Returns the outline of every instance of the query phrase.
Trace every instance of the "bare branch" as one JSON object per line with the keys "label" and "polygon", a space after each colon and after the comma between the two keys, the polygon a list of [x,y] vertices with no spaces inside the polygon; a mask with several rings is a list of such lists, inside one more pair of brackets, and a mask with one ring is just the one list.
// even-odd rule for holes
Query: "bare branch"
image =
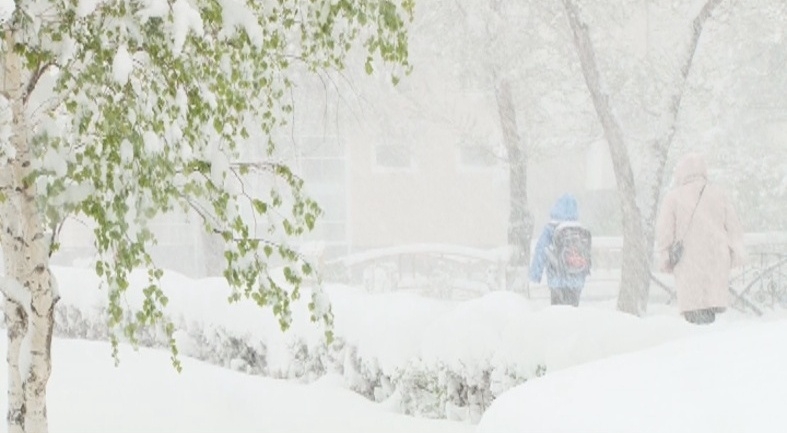
{"label": "bare branch", "polygon": [[[231,168],[230,171],[235,177],[239,183],[241,188],[241,195],[247,199],[249,203],[253,203],[254,199],[246,190],[246,185],[242,177],[236,170]],[[257,217],[257,213],[252,211],[253,226],[254,232],[256,236],[256,233],[258,224]]]}
{"label": "bare branch", "polygon": [[[681,68],[681,81],[678,89],[672,97],[670,107],[675,118],[677,117],[685,87],[698,46],[701,34],[705,23],[712,13],[722,0],[708,0],[700,12],[695,18],[692,23],[693,31],[688,54]],[[674,128],[673,131],[670,135],[674,135]],[[671,136],[669,140],[671,143]]]}
{"label": "bare branch", "polygon": [[181,194],[181,197],[188,206],[190,208],[197,213],[204,222],[210,226],[211,231],[217,234],[222,234],[222,230],[215,228],[220,226],[220,220],[215,216],[209,213],[208,211],[185,195],[186,194]]}
{"label": "bare branch", "polygon": [[65,223],[66,219],[65,217],[58,222],[52,222],[51,229],[52,231],[49,248],[49,252],[48,256],[51,258],[52,255],[55,251],[55,245]]}

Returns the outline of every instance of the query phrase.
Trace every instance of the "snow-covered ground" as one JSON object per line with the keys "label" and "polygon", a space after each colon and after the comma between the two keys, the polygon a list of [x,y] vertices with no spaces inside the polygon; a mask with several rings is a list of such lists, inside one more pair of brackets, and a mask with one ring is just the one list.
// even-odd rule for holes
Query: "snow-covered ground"
{"label": "snow-covered ground", "polygon": [[[169,272],[162,281],[170,299],[168,312],[179,327],[178,338],[183,353],[231,368],[221,368],[185,357],[183,374],[174,373],[165,350],[122,351],[120,368],[114,368],[108,343],[55,339],[53,351],[54,372],[50,383],[49,410],[53,431],[456,431],[473,431],[479,419],[479,432],[668,431],[672,432],[787,431],[787,420],[777,409],[787,396],[787,351],[779,342],[787,332],[785,313],[776,310],[759,319],[734,311],[720,316],[716,324],[702,328],[685,323],[661,293],[654,293],[647,318],[637,318],[615,311],[614,280],[592,282],[586,289],[581,308],[548,307],[548,294],[544,287],[533,287],[531,300],[510,292],[494,292],[466,301],[430,299],[411,293],[370,293],[343,285],[328,285],[336,320],[335,332],[338,344],[325,348],[320,329],[304,318],[305,305],[295,305],[294,327],[283,335],[268,312],[250,304],[226,305],[227,288],[222,279],[195,280]],[[90,269],[55,267],[62,294],[58,325],[67,325],[66,333],[91,338],[101,336],[88,328],[102,328],[104,295]],[[145,273],[131,275],[131,293],[145,285]],[[427,420],[428,416],[463,421]],[[260,375],[292,379],[275,380]],[[139,302],[132,293],[129,303]]]}
{"label": "snow-covered ground", "polygon": [[[330,376],[308,385],[247,375],[185,358],[183,373],[179,374],[170,366],[167,352],[142,348],[136,353],[125,346],[120,366],[116,368],[109,354],[108,343],[61,339],[53,341],[54,365],[49,387],[48,408],[50,431],[63,433],[180,432],[254,432],[258,433],[313,432],[361,433],[374,432],[472,432],[475,426],[443,420],[432,420],[401,415],[382,405],[371,402],[342,386],[340,377]],[[6,342],[0,338],[0,356],[5,360]],[[0,389],[7,390],[7,375],[1,374]],[[0,407],[6,408],[7,397],[4,391],[0,395]],[[6,423],[1,422],[0,431],[6,432]]]}
{"label": "snow-covered ground", "polygon": [[621,355],[560,371],[535,379],[504,394],[487,410],[478,427],[477,433],[536,432],[562,433],[566,432],[643,433],[734,433],[742,432],[773,433],[787,431],[787,416],[783,410],[787,396],[787,347],[784,343],[787,327],[786,319],[771,322],[742,324],[735,326],[709,327],[703,332],[647,350]]}

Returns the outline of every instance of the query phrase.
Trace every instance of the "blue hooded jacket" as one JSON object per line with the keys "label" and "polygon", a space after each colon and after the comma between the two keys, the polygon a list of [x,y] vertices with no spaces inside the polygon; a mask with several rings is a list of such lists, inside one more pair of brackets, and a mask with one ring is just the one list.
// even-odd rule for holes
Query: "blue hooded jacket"
{"label": "blue hooded jacket", "polygon": [[548,265],[548,259],[546,253],[547,247],[551,244],[554,231],[558,223],[568,221],[578,221],[579,216],[577,202],[575,198],[570,194],[563,194],[553,206],[550,212],[551,221],[544,228],[537,242],[534,252],[529,272],[531,281],[537,283],[541,281],[544,270],[546,269],[547,277],[547,283],[550,288],[560,288],[581,289],[585,283],[585,275],[560,275]]}

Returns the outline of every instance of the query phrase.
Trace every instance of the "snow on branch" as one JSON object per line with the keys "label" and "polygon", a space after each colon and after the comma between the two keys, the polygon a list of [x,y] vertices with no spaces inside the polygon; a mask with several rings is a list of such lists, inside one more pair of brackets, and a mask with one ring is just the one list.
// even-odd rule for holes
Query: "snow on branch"
{"label": "snow on branch", "polygon": [[14,0],[0,0],[0,24],[3,24],[11,20],[11,18],[16,8],[16,4]]}

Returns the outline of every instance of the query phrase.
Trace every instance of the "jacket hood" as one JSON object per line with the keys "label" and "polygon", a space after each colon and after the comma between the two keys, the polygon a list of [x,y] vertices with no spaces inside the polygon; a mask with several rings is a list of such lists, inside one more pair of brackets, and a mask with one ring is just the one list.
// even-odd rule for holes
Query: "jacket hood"
{"label": "jacket hood", "polygon": [[698,153],[691,153],[684,156],[677,164],[674,172],[673,179],[675,185],[682,185],[698,179],[707,179],[708,172],[706,162],[703,156]]}
{"label": "jacket hood", "polygon": [[576,199],[570,194],[565,194],[559,198],[553,206],[550,212],[550,216],[552,220],[563,221],[577,221],[579,216],[578,213],[578,208]]}

